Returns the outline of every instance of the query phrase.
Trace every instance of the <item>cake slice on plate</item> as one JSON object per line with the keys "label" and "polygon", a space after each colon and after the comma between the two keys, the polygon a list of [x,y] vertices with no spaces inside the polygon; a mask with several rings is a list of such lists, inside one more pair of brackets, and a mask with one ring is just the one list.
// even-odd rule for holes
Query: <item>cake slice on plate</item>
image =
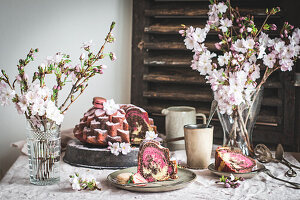
{"label": "cake slice on plate", "polygon": [[169,149],[161,146],[158,141],[152,140],[144,140],[141,145],[139,150],[138,159],[138,173],[142,175],[148,182],[168,180],[169,178],[174,179],[178,178],[177,177],[177,166],[176,161],[172,161],[170,160]]}
{"label": "cake slice on plate", "polygon": [[240,173],[244,173],[251,172],[256,165],[256,164],[255,160],[247,156],[243,155],[241,151],[236,150],[232,150],[228,147],[219,147],[216,149],[215,160],[215,169],[219,171],[227,172]]}

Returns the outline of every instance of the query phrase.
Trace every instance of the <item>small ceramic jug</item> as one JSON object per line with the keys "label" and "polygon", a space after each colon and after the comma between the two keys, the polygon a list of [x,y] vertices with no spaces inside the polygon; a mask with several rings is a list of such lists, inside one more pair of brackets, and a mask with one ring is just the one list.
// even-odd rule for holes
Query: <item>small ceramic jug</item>
{"label": "small ceramic jug", "polygon": [[[173,106],[175,107],[171,107],[162,110],[162,114],[166,116],[165,123],[166,136],[166,140],[171,140],[169,139],[175,138],[184,137],[184,125],[189,124],[196,124],[196,117],[200,115],[203,119],[203,124],[206,124],[206,116],[202,113],[196,113],[196,109],[194,107],[184,106]],[[184,150],[185,148],[185,144],[183,140],[182,141],[178,141],[170,142],[167,143],[167,147],[172,151],[177,150]]]}

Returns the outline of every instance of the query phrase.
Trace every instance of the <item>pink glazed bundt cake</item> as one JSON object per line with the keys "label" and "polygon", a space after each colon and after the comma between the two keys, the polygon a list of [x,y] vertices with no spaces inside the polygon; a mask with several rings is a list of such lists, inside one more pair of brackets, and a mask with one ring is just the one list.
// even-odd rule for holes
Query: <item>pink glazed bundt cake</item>
{"label": "pink glazed bundt cake", "polygon": [[137,173],[141,174],[148,182],[168,180],[169,178],[174,179],[178,178],[177,177],[177,166],[176,161],[171,161],[170,158],[169,153],[169,149],[161,146],[158,141],[152,140],[144,140],[141,144],[139,151],[138,158],[138,169]]}
{"label": "pink glazed bundt cake", "polygon": [[215,160],[215,169],[219,171],[227,172],[240,173],[244,173],[251,172],[254,167],[256,166],[256,164],[255,160],[247,156],[243,155],[241,151],[236,150],[232,150],[228,147],[219,147],[216,149]]}
{"label": "pink glazed bundt cake", "polygon": [[135,144],[139,144],[145,137],[146,131],[150,131],[154,130],[156,133],[156,127],[153,123],[153,119],[148,117],[148,113],[141,108],[131,104],[115,104],[110,102],[112,104],[107,107],[113,108],[108,111],[103,104],[108,101],[101,97],[93,97],[93,107],[88,110],[80,120],[80,123],[76,125],[73,131],[75,137],[82,142],[103,147],[107,147],[109,142],[113,143],[116,142],[122,142]]}

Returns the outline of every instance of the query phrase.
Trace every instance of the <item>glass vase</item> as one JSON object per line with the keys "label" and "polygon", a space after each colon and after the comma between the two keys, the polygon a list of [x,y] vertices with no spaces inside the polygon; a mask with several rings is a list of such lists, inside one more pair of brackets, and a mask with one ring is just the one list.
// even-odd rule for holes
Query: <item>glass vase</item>
{"label": "glass vase", "polygon": [[263,96],[263,88],[259,89],[261,90],[255,92],[252,97],[252,101],[251,105],[244,104],[240,105],[235,109],[231,115],[225,114],[221,114],[218,110],[218,115],[223,131],[224,135],[223,140],[223,146],[227,146],[233,149],[237,149],[241,150],[243,154],[249,156],[254,157],[254,152],[252,140],[252,135],[253,131],[260,109]]}
{"label": "glass vase", "polygon": [[29,162],[30,182],[36,185],[49,185],[57,183],[60,181],[60,168],[59,164],[60,160],[60,127],[53,122],[46,120],[39,120],[35,121],[27,120],[27,142]]}

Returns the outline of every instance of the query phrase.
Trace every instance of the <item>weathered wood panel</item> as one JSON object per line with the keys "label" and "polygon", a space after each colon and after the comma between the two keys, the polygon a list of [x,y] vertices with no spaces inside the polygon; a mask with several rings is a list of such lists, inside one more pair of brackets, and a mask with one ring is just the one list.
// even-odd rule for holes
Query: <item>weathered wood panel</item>
{"label": "weathered wood panel", "polygon": [[[207,9],[208,1],[204,0],[134,0],[133,21],[132,72],[132,103],[144,107],[155,120],[159,131],[164,133],[164,118],[160,113],[162,109],[170,106],[183,105],[193,106],[199,111],[208,114],[212,97],[212,93],[203,76],[190,68],[193,53],[185,48],[182,37],[178,34],[182,23],[188,26],[203,27],[207,19]],[[261,112],[255,127],[253,137],[254,142],[264,143],[270,145],[275,145],[280,142],[286,145],[287,149],[292,149],[296,145],[300,146],[300,133],[295,137],[295,124],[297,124],[296,129],[300,131],[300,123],[295,121],[295,114],[297,119],[300,119],[299,115],[295,110],[295,106],[300,107],[300,101],[295,100],[295,90],[292,85],[293,83],[293,72],[286,75],[282,75],[276,71],[265,85],[264,98],[262,105]],[[263,1],[259,0],[232,0],[233,6],[240,6],[240,13],[247,13],[254,14],[256,24],[262,23],[265,16],[265,8],[278,6],[284,0],[267,0]],[[218,39],[215,31],[211,31],[208,36],[206,45],[210,51],[217,51],[214,44]],[[216,115],[213,119],[213,123],[216,127],[214,136],[216,141],[221,141],[223,134]],[[272,23],[278,23],[286,13],[282,14],[271,18]],[[290,0],[286,0],[291,3],[283,3],[289,7],[294,7]],[[263,74],[264,68],[261,62],[261,71]],[[272,33],[272,37],[278,33]],[[294,15],[293,19],[297,19]]]}

